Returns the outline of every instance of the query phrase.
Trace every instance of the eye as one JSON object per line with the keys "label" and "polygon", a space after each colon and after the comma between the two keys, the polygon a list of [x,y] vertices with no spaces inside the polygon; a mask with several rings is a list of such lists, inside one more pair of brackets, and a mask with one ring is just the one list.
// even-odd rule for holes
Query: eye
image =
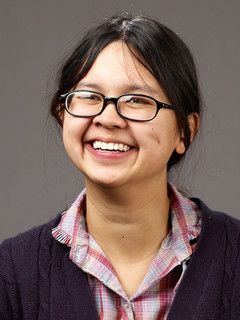
{"label": "eye", "polygon": [[130,97],[126,97],[125,103],[128,104],[149,104],[149,99],[143,97],[137,96],[128,96]]}
{"label": "eye", "polygon": [[81,92],[77,94],[77,96],[79,99],[86,100],[101,101],[102,99],[100,95],[88,92]]}
{"label": "eye", "polygon": [[89,91],[77,91],[71,94],[67,102],[73,104],[74,103],[78,105],[87,105],[92,106],[99,105],[102,103],[103,99],[101,95],[100,94]]}

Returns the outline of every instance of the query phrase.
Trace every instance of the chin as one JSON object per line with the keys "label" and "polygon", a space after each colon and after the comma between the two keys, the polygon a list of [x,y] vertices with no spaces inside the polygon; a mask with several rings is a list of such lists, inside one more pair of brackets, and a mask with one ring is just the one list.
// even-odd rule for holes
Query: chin
{"label": "chin", "polygon": [[90,183],[100,187],[107,188],[115,188],[123,186],[125,183],[126,185],[126,179],[124,179],[118,176],[108,174],[100,176],[89,175],[85,175],[85,179]]}

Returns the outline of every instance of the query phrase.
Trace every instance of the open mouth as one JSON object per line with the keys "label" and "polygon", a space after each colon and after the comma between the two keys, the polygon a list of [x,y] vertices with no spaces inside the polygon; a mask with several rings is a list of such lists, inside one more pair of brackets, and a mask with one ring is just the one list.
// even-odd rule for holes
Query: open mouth
{"label": "open mouth", "polygon": [[105,142],[97,140],[93,140],[95,141],[90,141],[88,142],[94,150],[104,151],[107,152],[123,152],[123,153],[128,151],[132,149],[133,147],[129,145],[121,143],[111,142]]}

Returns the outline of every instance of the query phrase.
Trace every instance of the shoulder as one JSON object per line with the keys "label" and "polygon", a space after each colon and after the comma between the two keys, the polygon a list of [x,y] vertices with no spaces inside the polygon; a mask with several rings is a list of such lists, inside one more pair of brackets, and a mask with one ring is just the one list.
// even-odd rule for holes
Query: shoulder
{"label": "shoulder", "polygon": [[35,314],[39,307],[40,302],[43,306],[42,302],[44,298],[43,296],[39,301],[39,283],[41,279],[41,286],[45,288],[45,294],[49,289],[49,273],[51,262],[51,249],[53,241],[53,238],[51,234],[51,229],[57,224],[60,219],[60,214],[58,214],[56,218],[47,223],[8,239],[4,241],[0,246],[0,319],[20,319],[23,312],[28,320],[35,318]]}
{"label": "shoulder", "polygon": [[25,232],[19,234],[11,238],[4,240],[0,245],[0,255],[7,251],[12,252],[12,250],[16,253],[20,253],[25,249],[29,250],[33,247],[37,245],[42,238],[45,239],[49,238],[49,233],[51,236],[51,230],[58,222],[60,220],[61,214],[59,213],[55,218],[48,222],[39,226],[33,228]]}
{"label": "shoulder", "polygon": [[189,199],[196,203],[198,207],[203,218],[204,219],[215,219],[220,222],[221,221],[226,221],[230,223],[233,223],[235,226],[240,228],[240,220],[232,216],[231,217],[231,213],[227,213],[220,211],[211,209],[211,208],[200,199],[198,198],[191,198]]}
{"label": "shoulder", "polygon": [[11,270],[17,273],[17,272],[21,273],[24,269],[34,273],[34,269],[36,268],[39,255],[39,250],[44,250],[51,246],[53,240],[51,234],[51,229],[56,225],[60,218],[60,213],[54,219],[45,224],[35,227],[30,230],[20,234],[14,237],[4,240],[0,245],[0,277],[7,276],[11,276]]}
{"label": "shoulder", "polygon": [[[49,265],[51,262],[51,246],[53,239],[51,235],[51,230],[60,219],[60,213],[56,218],[49,222],[13,237],[6,240],[0,245],[0,315],[5,319],[18,319],[23,311],[22,310],[22,305],[24,301],[27,307],[27,312],[30,313],[38,308],[39,280],[40,275],[44,275],[47,274]],[[30,315],[29,319],[33,317]]]}
{"label": "shoulder", "polygon": [[238,253],[238,247],[240,243],[240,220],[230,215],[230,213],[226,213],[210,209],[203,201],[197,198],[191,198],[198,206],[200,210],[200,215],[202,219],[202,233],[207,234],[207,238],[211,239],[219,237],[219,239],[224,237],[227,245],[231,245]]}

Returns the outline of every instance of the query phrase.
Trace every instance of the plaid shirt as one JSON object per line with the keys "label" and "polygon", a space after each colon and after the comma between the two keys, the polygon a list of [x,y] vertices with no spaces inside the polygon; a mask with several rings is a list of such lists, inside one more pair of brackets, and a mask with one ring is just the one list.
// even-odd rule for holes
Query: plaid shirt
{"label": "plaid shirt", "polygon": [[132,319],[141,320],[157,319],[162,320],[166,319],[168,313],[177,289],[186,268],[188,260],[193,252],[196,240],[200,233],[201,227],[201,220],[198,207],[195,203],[184,197],[180,194],[174,186],[169,185],[172,193],[170,216],[172,229],[163,241],[157,254],[150,266],[147,273],[136,292],[129,298],[124,291],[110,262],[101,248],[93,238],[86,230],[86,222],[84,217],[86,204],[86,191],[83,190],[68,210],[62,213],[62,217],[59,225],[52,230],[53,237],[60,242],[70,247],[70,259],[87,274],[90,287],[93,295],[100,319],[103,320],[128,320]]}

